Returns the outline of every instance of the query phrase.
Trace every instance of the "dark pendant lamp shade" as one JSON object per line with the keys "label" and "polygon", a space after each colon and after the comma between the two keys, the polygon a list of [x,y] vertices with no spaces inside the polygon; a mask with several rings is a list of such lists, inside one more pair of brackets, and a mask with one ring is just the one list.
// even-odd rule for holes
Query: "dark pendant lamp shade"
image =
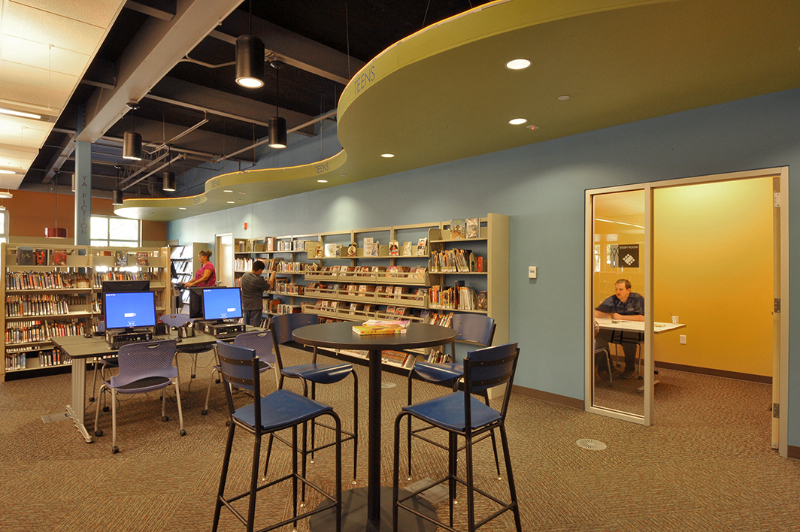
{"label": "dark pendant lamp shade", "polygon": [[112,205],[116,205],[118,206],[123,204],[123,194],[122,190],[118,189],[116,189],[112,191]]}
{"label": "dark pendant lamp shade", "polygon": [[173,192],[176,190],[175,183],[175,175],[172,171],[168,171],[163,173],[163,185],[162,190],[166,192]]}
{"label": "dark pendant lamp shade", "polygon": [[236,43],[236,83],[247,88],[259,88],[263,86],[265,54],[265,50],[263,42],[258,38],[251,35],[242,35],[237,38]]}
{"label": "dark pendant lamp shade", "polygon": [[275,149],[283,149],[287,147],[287,131],[286,120],[282,117],[273,117],[269,119],[269,147]]}
{"label": "dark pendant lamp shade", "polygon": [[59,227],[49,227],[45,229],[45,238],[60,238],[62,239],[67,237],[67,229]]}
{"label": "dark pendant lamp shade", "polygon": [[123,159],[141,160],[142,156],[142,138],[140,134],[135,132],[130,131],[124,133],[123,144]]}

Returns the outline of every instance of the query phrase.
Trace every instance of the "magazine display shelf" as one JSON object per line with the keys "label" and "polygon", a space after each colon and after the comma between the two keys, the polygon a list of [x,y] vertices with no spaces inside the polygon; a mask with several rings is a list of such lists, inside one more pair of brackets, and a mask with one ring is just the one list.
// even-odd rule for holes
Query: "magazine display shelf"
{"label": "magazine display shelf", "polygon": [[[66,245],[22,244],[4,244],[0,245],[0,266],[4,273],[0,294],[5,304],[2,321],[5,339],[2,349],[3,364],[0,368],[0,383],[10,376],[34,376],[53,368],[68,367],[70,362],[59,355],[51,338],[80,334],[93,330],[101,307],[99,299],[104,278],[128,275],[123,270],[137,270],[129,273],[149,277],[151,290],[155,292],[157,317],[171,312],[169,293],[169,248],[121,248]],[[17,264],[17,255],[20,248],[26,253],[30,250],[46,252],[48,265]],[[39,301],[67,301],[66,308],[52,309]],[[54,252],[68,253],[57,258],[62,264],[54,264]],[[52,286],[56,278],[71,286]],[[10,306],[15,303],[20,305],[29,305],[25,311]],[[117,258],[124,258],[128,265],[117,265]]]}

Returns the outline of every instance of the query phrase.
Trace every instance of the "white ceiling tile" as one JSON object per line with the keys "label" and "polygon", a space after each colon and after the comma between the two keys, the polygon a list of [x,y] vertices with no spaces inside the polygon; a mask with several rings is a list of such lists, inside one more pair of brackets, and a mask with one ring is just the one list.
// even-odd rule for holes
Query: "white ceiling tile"
{"label": "white ceiling tile", "polygon": [[48,50],[48,45],[46,44],[6,35],[3,39],[2,48],[2,60],[44,69],[49,66],[55,71],[75,76],[82,75],[90,59],[89,55],[83,54],[57,47]]}
{"label": "white ceiling tile", "polygon": [[0,81],[16,84],[39,89],[50,90],[57,93],[71,93],[73,89],[79,81],[77,76],[66,75],[59,72],[49,72],[45,70],[24,65],[2,61],[0,64]]}
{"label": "white ceiling tile", "polygon": [[93,55],[105,34],[106,29],[95,26],[14,3],[10,3],[4,13],[3,30],[5,34],[47,44],[89,55]]}
{"label": "white ceiling tile", "polygon": [[0,81],[0,95],[5,99],[39,107],[49,108],[52,110],[42,113],[58,117],[65,104],[66,99],[62,93],[57,93],[43,89],[39,89],[11,83]]}
{"label": "white ceiling tile", "polygon": [[0,141],[0,157],[7,157],[34,158],[38,152],[38,147],[23,147],[12,144],[5,144]]}
{"label": "white ceiling tile", "polygon": [[11,0],[12,2],[65,17],[84,22],[96,26],[106,28],[110,27],[125,1],[121,0]]}
{"label": "white ceiling tile", "polygon": [[21,183],[24,176],[7,175],[0,174],[0,188],[8,189],[13,190],[18,189]]}

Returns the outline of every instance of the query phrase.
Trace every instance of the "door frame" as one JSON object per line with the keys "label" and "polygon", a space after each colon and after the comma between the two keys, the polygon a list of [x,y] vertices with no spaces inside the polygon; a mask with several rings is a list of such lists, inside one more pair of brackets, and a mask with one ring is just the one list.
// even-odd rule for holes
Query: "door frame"
{"label": "door frame", "polygon": [[[788,167],[775,167],[761,169],[676,179],[616,187],[586,190],[585,281],[585,411],[647,425],[652,424],[654,362],[652,355],[653,332],[652,307],[652,198],[654,189],[743,179],[764,178],[778,178],[780,185],[780,220],[778,241],[780,246],[780,352],[779,375],[773,375],[773,386],[779,386],[780,404],[784,406],[779,417],[779,454],[784,458],[788,457],[788,416],[786,410],[788,403],[788,364],[790,295],[789,288],[789,178]],[[631,415],[593,406],[591,390],[593,375],[593,329],[592,294],[593,248],[591,200],[595,194],[645,189],[645,298],[647,319],[645,329],[645,408],[643,417]]]}

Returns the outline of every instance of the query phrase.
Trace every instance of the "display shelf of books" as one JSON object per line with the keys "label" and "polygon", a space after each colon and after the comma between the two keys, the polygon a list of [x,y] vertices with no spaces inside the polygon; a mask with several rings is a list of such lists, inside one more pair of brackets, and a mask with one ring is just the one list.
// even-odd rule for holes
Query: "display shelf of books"
{"label": "display shelf of books", "polygon": [[299,299],[305,298],[305,286],[302,282],[305,270],[309,263],[302,260],[303,257],[297,254],[305,254],[317,244],[319,236],[315,234],[287,235],[275,237],[264,237],[263,242],[263,251],[259,252],[259,259],[265,263],[265,271],[267,275],[274,271],[276,275],[274,290],[267,292],[263,301],[263,314],[267,316],[301,312],[302,308]]}
{"label": "display shelf of books", "polygon": [[169,299],[167,295],[167,248],[101,248],[85,246],[2,244],[0,248],[0,265],[5,273],[0,293],[5,303],[2,322],[5,338],[3,350],[2,382],[9,375],[67,365],[69,361],[51,341],[55,337],[81,335],[95,327],[95,317],[101,313],[99,297],[103,280],[150,279],[152,289],[156,294],[158,315],[169,311]]}

